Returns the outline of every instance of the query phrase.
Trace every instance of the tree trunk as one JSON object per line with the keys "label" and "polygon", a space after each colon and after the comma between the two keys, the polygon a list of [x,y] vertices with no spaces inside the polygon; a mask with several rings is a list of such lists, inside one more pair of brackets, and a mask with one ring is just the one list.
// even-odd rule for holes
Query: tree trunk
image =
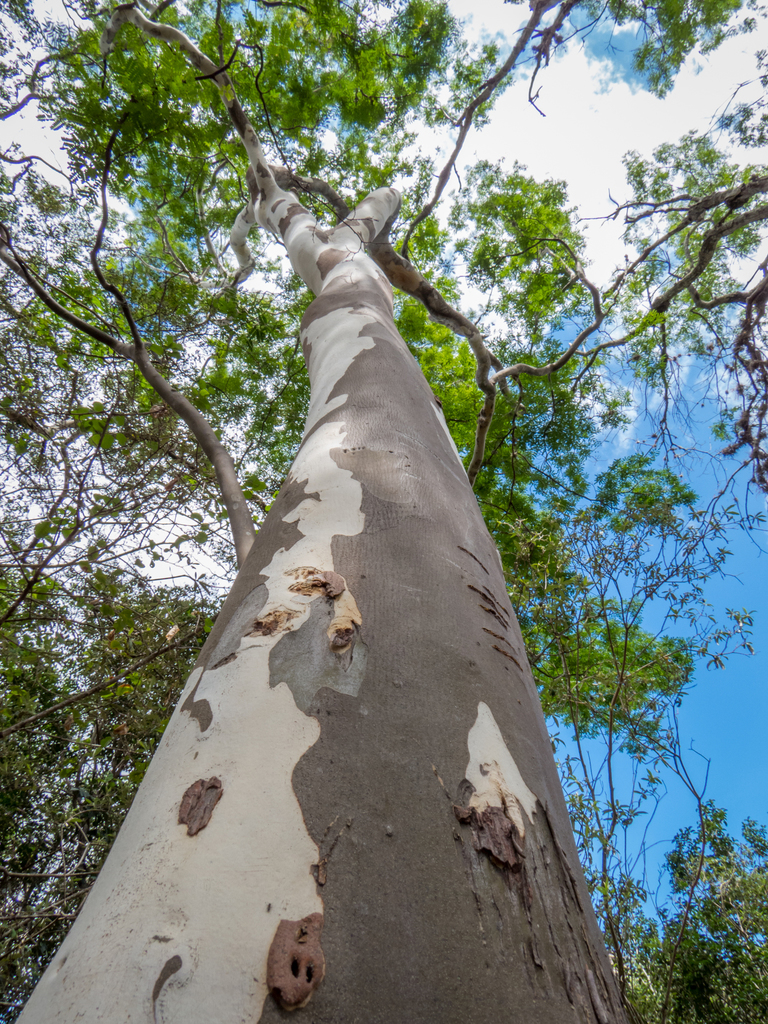
{"label": "tree trunk", "polygon": [[294,1019],[323,1024],[459,1024],[624,1021],[618,994],[582,876],[542,713],[496,553],[439,406],[393,324],[391,287],[363,249],[390,223],[399,202],[393,190],[378,190],[335,230],[324,234],[295,199],[262,176],[260,218],[281,232],[295,266],[318,296],[305,313],[301,332],[313,394],[303,444],[209,638],[105,866],[82,912],[22,1014],[21,1022],[181,1022],[193,1024],[275,1021],[310,1000]]}

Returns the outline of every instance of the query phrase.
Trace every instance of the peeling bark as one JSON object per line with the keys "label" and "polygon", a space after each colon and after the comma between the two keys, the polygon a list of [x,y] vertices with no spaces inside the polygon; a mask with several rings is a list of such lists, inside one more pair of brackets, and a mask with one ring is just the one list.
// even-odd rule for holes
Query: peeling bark
{"label": "peeling bark", "polygon": [[221,781],[214,777],[208,780],[201,779],[192,784],[185,792],[180,805],[178,816],[178,824],[187,825],[187,834],[192,837],[208,825],[216,805],[223,794]]}
{"label": "peeling bark", "polygon": [[513,875],[521,870],[525,856],[521,843],[522,838],[518,833],[513,822],[508,819],[503,809],[498,807],[488,807],[479,811],[474,807],[462,807],[455,804],[454,812],[458,821],[471,825],[474,849],[478,851],[485,850],[497,866],[508,869]]}
{"label": "peeling bark", "polygon": [[276,1002],[285,1010],[299,1009],[307,1004],[315,990],[322,981],[325,973],[325,962],[320,942],[323,924],[322,914],[315,913],[299,921],[281,921],[270,948],[267,964],[267,985]]}

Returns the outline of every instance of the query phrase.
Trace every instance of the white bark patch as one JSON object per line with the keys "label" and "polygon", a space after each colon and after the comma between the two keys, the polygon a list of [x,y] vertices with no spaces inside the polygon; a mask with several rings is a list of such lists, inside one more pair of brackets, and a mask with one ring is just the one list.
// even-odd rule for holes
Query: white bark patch
{"label": "white bark patch", "polygon": [[[342,407],[348,399],[347,393],[330,398],[331,392],[358,354],[375,346],[372,337],[355,337],[349,327],[361,328],[374,321],[370,316],[362,317],[349,307],[337,309],[310,323],[303,333],[305,343],[311,346],[309,355],[308,368],[312,384],[310,404],[304,433],[309,433],[317,422],[330,412]],[[344,339],[343,344],[338,344],[340,334]]]}
{"label": "white bark patch", "polygon": [[387,186],[372,191],[349,215],[345,220],[331,231],[330,238],[334,246],[344,246],[355,252],[363,248],[373,240],[387,221],[391,219],[400,206],[401,200],[400,194],[394,189]]}
{"label": "white bark patch", "polygon": [[335,600],[334,617],[327,631],[328,638],[332,638],[338,631],[347,629],[362,624],[362,617],[354,597],[346,590]]}
{"label": "white bark patch", "polygon": [[[302,339],[309,348],[308,370],[311,382],[311,400],[305,430],[305,437],[323,416],[343,406],[348,398],[347,393],[330,398],[332,391],[360,353],[374,347],[376,341],[369,335],[361,336],[366,327],[378,328],[381,317],[363,307],[354,308],[350,306],[333,309],[323,316],[310,320],[302,332]],[[382,291],[382,298],[391,300],[391,287],[376,266],[366,258],[341,263],[327,275],[325,286],[339,278],[345,278],[351,295],[363,281],[373,279]]]}
{"label": "white bark patch", "polygon": [[[230,246],[237,259],[240,271],[251,271],[255,265],[253,257],[247,243],[247,237],[256,220],[252,203],[249,203],[244,209],[239,212],[230,233]],[[239,278],[239,282],[243,281],[246,275],[242,273]]]}
{"label": "white bark patch", "polygon": [[[319,724],[299,710],[285,682],[270,688],[269,655],[286,629],[298,629],[308,616],[313,596],[290,590],[303,566],[334,572],[331,545],[334,535],[356,535],[363,530],[362,486],[329,455],[347,438],[343,420],[318,426],[304,444],[291,472],[294,480],[305,481],[306,498],[284,518],[296,524],[302,536],[290,549],[277,550],[263,572],[269,596],[258,617],[263,621],[272,611],[287,611],[284,628],[271,635],[244,636],[234,658],[207,672],[193,671],[184,694],[189,695],[197,683],[196,699],[209,701],[213,722],[204,732],[190,715],[177,709],[100,877],[80,916],[23,1013],[24,1024],[128,1020],[150,1024],[208,1024],[212,1021],[258,1020],[266,994],[266,963],[271,943],[280,919],[298,920],[323,909],[311,871],[319,852],[308,832],[290,780],[297,762],[320,735]],[[313,423],[340,404],[327,398],[356,355],[374,342],[357,336],[366,319],[348,312],[315,321],[310,372],[313,377]],[[220,778],[224,790],[207,826],[192,838],[177,820],[181,798],[196,779]],[[352,595],[345,589],[338,612],[356,624],[362,618]],[[181,957],[181,968],[168,972],[175,956]],[[104,971],[104,956],[119,969]]]}
{"label": "white bark patch", "polygon": [[[319,723],[298,711],[288,686],[269,687],[268,646],[242,651],[235,660],[206,675],[216,678],[213,736],[207,738],[187,714],[176,711],[96,885],[76,923],[23,1013],[24,1024],[60,1021],[162,1021],[166,1024],[210,1024],[213,1020],[256,1020],[266,995],[266,960],[280,918],[297,919],[323,909],[310,870],[318,855],[290,783],[294,766],[320,735]],[[220,777],[224,792],[207,827],[192,839],[177,821],[179,804],[186,788],[198,778]],[[183,963],[153,1000],[153,990],[166,962],[178,955]],[[104,971],[103,957],[119,969]]]}
{"label": "white bark patch", "polygon": [[503,807],[507,815],[517,828],[522,840],[525,835],[525,823],[522,811],[531,821],[538,800],[525,783],[513,757],[508,748],[490,709],[484,702],[479,702],[476,720],[468,735],[469,762],[466,772],[466,779],[476,788],[468,805],[481,811],[490,806]]}
{"label": "white bark patch", "polygon": [[[316,222],[313,216],[307,211],[300,212],[297,208],[297,201],[296,197],[279,189],[275,186],[267,191],[267,196],[259,205],[257,215],[261,225],[283,239],[294,269],[314,294],[319,294],[322,287],[322,277],[317,265],[318,256],[328,246],[316,236]],[[288,224],[284,229],[280,229],[280,222],[286,217],[290,218]],[[293,210],[289,217],[289,209]]]}
{"label": "white bark patch", "polygon": [[438,421],[448,440],[450,446],[455,455],[463,473],[464,469],[462,460],[454,440],[447,425],[443,412],[436,405],[432,405],[432,409]]}

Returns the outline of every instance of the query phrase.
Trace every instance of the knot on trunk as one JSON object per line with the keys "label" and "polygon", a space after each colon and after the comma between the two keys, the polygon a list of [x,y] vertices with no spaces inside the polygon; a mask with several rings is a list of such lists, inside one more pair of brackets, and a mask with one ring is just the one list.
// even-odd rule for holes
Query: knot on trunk
{"label": "knot on trunk", "polygon": [[192,784],[184,793],[178,813],[178,823],[187,825],[187,832],[188,836],[194,836],[209,823],[214,809],[223,793],[222,783],[218,777],[213,777],[208,780],[201,779]]}

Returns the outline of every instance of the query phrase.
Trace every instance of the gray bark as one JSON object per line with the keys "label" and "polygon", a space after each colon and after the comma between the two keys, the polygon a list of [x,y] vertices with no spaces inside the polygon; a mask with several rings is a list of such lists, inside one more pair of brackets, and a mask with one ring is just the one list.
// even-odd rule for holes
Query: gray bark
{"label": "gray bark", "polygon": [[[383,310],[375,347],[360,354],[334,389],[350,396],[343,407],[347,436],[331,456],[362,485],[365,526],[360,535],[333,538],[333,563],[356,597],[362,618],[349,665],[339,660],[333,678],[326,636],[332,599],[321,599],[300,629],[283,635],[270,657],[271,685],[286,681],[300,707],[319,721],[321,736],[293,770],[293,786],[319,854],[315,875],[324,906],[325,979],[313,995],[311,1019],[317,1024],[420,1022],[540,1022],[624,1020],[617,991],[580,868],[547,732],[496,551],[442,424],[433,394]],[[538,799],[514,866],[477,849],[478,829],[455,811],[470,801],[467,740],[482,701],[491,711],[526,783]],[[230,653],[222,639],[242,602],[261,584],[260,567],[276,548],[292,545],[292,529],[281,520],[305,497],[299,481],[283,489],[205,649],[201,661]],[[315,300],[307,317],[350,303],[344,289]],[[268,999],[261,1020],[278,1021],[286,1012]],[[359,303],[384,305],[375,294],[359,295]]]}

